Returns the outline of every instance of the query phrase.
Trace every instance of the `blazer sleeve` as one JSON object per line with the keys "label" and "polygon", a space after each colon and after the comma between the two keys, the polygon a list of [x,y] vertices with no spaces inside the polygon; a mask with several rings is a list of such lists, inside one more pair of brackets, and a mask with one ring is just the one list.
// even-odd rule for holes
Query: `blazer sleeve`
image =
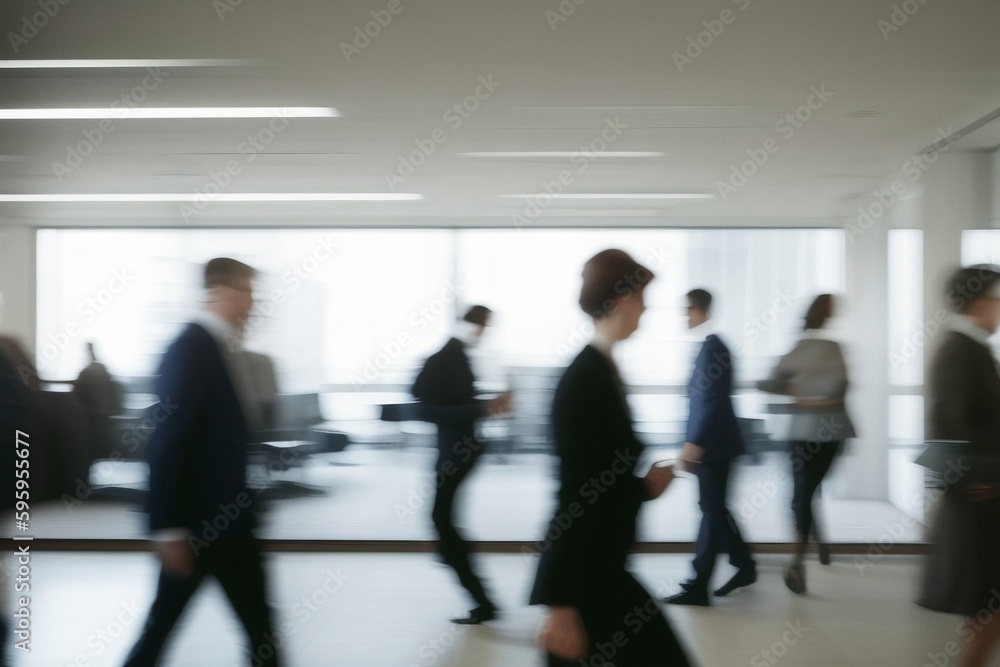
{"label": "blazer sleeve", "polygon": [[981,393],[984,389],[978,379],[984,371],[967,349],[957,345],[950,345],[940,350],[933,364],[931,411],[932,432],[936,438],[966,440],[985,449],[997,447],[1000,443],[992,440],[993,433],[976,428],[976,424],[982,423],[981,416],[977,414]]}
{"label": "blazer sleeve", "polygon": [[696,360],[692,381],[689,386],[689,416],[686,434],[686,441],[703,447],[710,442],[709,432],[714,428],[716,422],[726,409],[730,401],[729,395],[732,384],[732,360],[730,352],[722,344],[706,344]]}
{"label": "blazer sleeve", "polygon": [[204,439],[204,414],[209,402],[208,386],[204,374],[212,370],[206,345],[215,344],[209,337],[202,341],[192,335],[184,335],[169,348],[161,364],[157,391],[160,401],[157,407],[165,417],[157,426],[149,442],[148,459],[150,474],[148,504],[150,529],[154,531],[187,526],[190,508],[190,467],[195,450]]}
{"label": "blazer sleeve", "polygon": [[787,394],[789,390],[789,382],[796,372],[794,365],[795,352],[800,348],[798,344],[793,350],[783,356],[773,369],[769,377],[763,380],[758,381],[757,385],[757,389],[764,392],[778,394]]}

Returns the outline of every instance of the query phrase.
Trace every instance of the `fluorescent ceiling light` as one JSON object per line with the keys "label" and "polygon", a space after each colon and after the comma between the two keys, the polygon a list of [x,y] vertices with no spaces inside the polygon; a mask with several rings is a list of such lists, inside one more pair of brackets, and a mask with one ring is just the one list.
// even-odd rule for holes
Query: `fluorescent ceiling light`
{"label": "fluorescent ceiling light", "polygon": [[411,201],[424,199],[423,195],[411,193],[221,193],[208,196],[193,192],[186,193],[124,194],[0,194],[0,202],[192,202],[197,198],[202,201],[216,202],[307,201]]}
{"label": "fluorescent ceiling light", "polygon": [[289,118],[314,117],[339,117],[340,113],[336,109],[329,107],[176,107],[145,108],[110,107],[106,108],[23,109],[0,109],[0,120],[102,119],[161,119],[264,118],[278,117]]}
{"label": "fluorescent ceiling light", "polygon": [[[577,149],[577,151],[511,151],[489,152],[474,152],[456,153],[456,156],[482,158],[544,158],[553,157],[560,158],[581,155],[585,152]],[[664,157],[664,152],[636,151],[603,151],[593,153],[602,157],[638,158],[647,157]]]}
{"label": "fluorescent ceiling light", "polygon": [[522,194],[512,194],[498,195],[503,198],[532,199],[542,196],[550,196],[554,199],[595,200],[697,200],[714,198],[713,194],[700,192],[680,192],[676,193],[659,193],[605,194],[552,194],[544,193]]}
{"label": "fluorescent ceiling light", "polygon": [[102,69],[174,67],[223,67],[251,65],[257,62],[252,60],[224,59],[64,59],[26,60],[0,60],[0,69],[62,69],[93,68]]}

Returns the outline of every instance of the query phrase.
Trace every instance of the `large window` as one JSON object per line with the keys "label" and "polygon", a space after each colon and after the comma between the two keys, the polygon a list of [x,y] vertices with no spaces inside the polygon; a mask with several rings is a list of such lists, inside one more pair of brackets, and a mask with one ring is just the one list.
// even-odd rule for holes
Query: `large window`
{"label": "large window", "polygon": [[[517,393],[517,415],[484,425],[495,455],[486,457],[467,495],[472,537],[483,539],[535,539],[549,512],[554,485],[545,423],[552,382],[592,334],[591,324],[576,305],[583,262],[602,248],[622,247],[658,275],[646,294],[647,308],[639,333],[620,348],[619,358],[640,433],[657,455],[667,456],[682,440],[686,406],[684,391],[696,342],[685,326],[684,293],[697,286],[715,293],[714,325],[736,354],[738,414],[752,424],[754,453],[742,482],[747,498],[784,466],[781,443],[770,441],[767,399],[750,388],[797,339],[806,306],[818,292],[844,293],[846,244],[841,230],[650,230],[646,229],[416,230],[59,230],[38,232],[38,310],[36,354],[43,379],[71,381],[86,363],[83,342],[94,341],[99,358],[138,396],[148,396],[149,380],[166,345],[199,306],[199,269],[211,256],[235,256],[262,271],[245,346],[274,360],[280,394],[319,394],[327,429],[346,432],[352,443],[345,451],[312,456],[284,470],[265,471],[258,480],[263,487],[284,484],[272,504],[274,520],[264,523],[271,536],[339,539],[429,539],[431,446],[429,425],[381,421],[380,405],[407,401],[410,382],[423,359],[445,342],[464,306],[483,302],[495,311],[494,325],[474,360],[484,390],[512,387]],[[646,539],[690,540],[697,513],[692,484],[646,515]],[[780,495],[743,516],[752,540],[790,539],[786,503]],[[141,487],[142,463],[138,460],[119,480]],[[100,483],[112,483],[114,476],[103,465]],[[128,404],[141,410],[142,399]]]}

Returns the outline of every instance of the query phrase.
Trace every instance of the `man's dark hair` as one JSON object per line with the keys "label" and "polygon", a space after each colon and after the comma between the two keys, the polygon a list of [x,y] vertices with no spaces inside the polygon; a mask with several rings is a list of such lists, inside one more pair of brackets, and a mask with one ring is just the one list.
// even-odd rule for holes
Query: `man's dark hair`
{"label": "man's dark hair", "polygon": [[962,314],[968,312],[973,302],[979,299],[988,297],[991,291],[1000,280],[1000,266],[989,264],[980,264],[958,269],[948,279],[945,286],[945,296],[948,304],[954,312]]}
{"label": "man's dark hair", "polygon": [[703,311],[707,314],[710,310],[713,298],[711,293],[704,289],[700,288],[696,288],[688,292],[686,296],[691,306]]}
{"label": "man's dark hair", "polygon": [[819,294],[813,301],[809,307],[805,316],[804,330],[817,330],[822,328],[833,313],[833,298],[831,294]]}
{"label": "man's dark hair", "polygon": [[206,263],[204,271],[204,288],[208,289],[219,286],[235,287],[240,278],[253,279],[256,275],[256,270],[248,265],[235,259],[221,257],[211,259]]}
{"label": "man's dark hair", "polygon": [[487,326],[488,321],[492,311],[484,305],[473,305],[468,310],[462,319],[466,322],[481,326]]}

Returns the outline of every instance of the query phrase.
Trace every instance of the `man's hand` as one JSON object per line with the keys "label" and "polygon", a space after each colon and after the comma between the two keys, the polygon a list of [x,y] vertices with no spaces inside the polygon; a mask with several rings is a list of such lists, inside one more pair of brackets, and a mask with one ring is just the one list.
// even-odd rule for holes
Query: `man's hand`
{"label": "man's hand", "polygon": [[165,571],[177,577],[187,577],[193,573],[195,556],[187,540],[154,540],[155,549]]}
{"label": "man's hand", "polygon": [[548,616],[540,631],[538,638],[538,645],[542,650],[557,656],[565,660],[580,660],[586,658],[589,653],[589,641],[581,618],[577,609],[573,607],[550,607]]}
{"label": "man's hand", "polygon": [[697,466],[701,461],[704,451],[702,447],[690,442],[685,442],[682,449],[679,459],[679,466],[681,470],[692,473],[697,471]]}
{"label": "man's hand", "polygon": [[654,464],[648,471],[643,479],[650,499],[656,499],[663,493],[675,477],[674,469],[672,465],[668,465],[658,466]]}
{"label": "man's hand", "polygon": [[513,392],[507,391],[492,399],[487,404],[487,411],[488,415],[493,416],[512,412]]}

